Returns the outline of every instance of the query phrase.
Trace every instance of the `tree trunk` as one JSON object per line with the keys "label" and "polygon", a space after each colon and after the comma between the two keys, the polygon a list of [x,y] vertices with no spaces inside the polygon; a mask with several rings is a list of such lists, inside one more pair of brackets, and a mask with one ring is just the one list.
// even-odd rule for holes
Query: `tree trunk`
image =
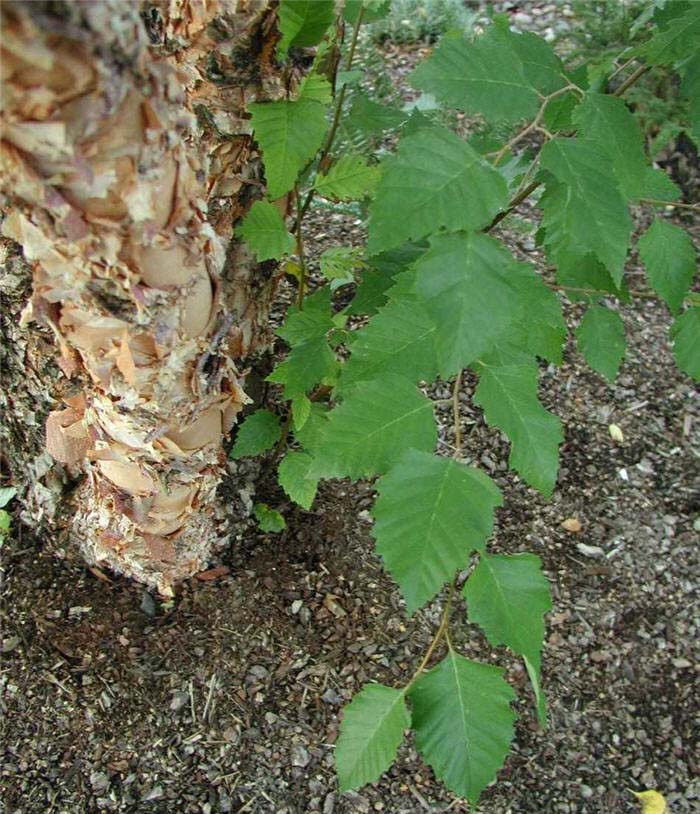
{"label": "tree trunk", "polygon": [[[232,235],[233,226],[262,193],[261,166],[244,109],[250,101],[285,98],[295,80],[275,64],[276,4],[251,1],[174,0],[145,6],[119,0],[90,3],[21,2],[2,4],[4,77],[2,161],[3,235],[20,245],[33,273],[33,294],[19,325],[9,319],[3,336],[28,369],[23,394],[8,392],[3,438],[14,481],[25,481],[26,509],[43,517],[70,517],[70,534],[89,562],[103,564],[169,593],[173,583],[203,569],[222,530],[215,511],[215,493],[222,471],[222,442],[246,401],[240,361],[266,342],[267,314],[276,275],[274,264],[257,265]],[[22,292],[21,260],[8,242],[4,293],[10,306]],[[56,376],[44,332],[23,329],[32,320],[49,330],[56,344],[61,375]],[[46,413],[44,449],[33,443],[31,427],[41,426]],[[77,482],[66,511],[66,483]]]}

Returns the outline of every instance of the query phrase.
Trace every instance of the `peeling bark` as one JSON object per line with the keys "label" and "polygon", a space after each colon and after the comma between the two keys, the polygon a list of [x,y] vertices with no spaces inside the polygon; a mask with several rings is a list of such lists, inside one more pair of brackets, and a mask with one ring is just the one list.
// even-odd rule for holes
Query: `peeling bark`
{"label": "peeling bark", "polygon": [[294,77],[281,75],[273,57],[277,38],[275,6],[262,2],[187,0],[148,5],[108,0],[95,3],[3,3],[2,57],[3,83],[1,162],[5,236],[19,243],[33,270],[33,295],[22,317],[49,327],[59,351],[58,365],[69,381],[46,420],[46,449],[69,476],[84,476],[72,503],[71,535],[88,561],[105,565],[169,593],[173,583],[205,568],[212,546],[225,532],[216,518],[215,493],[222,471],[222,442],[246,401],[239,360],[263,344],[276,269],[254,264],[244,247],[231,239],[233,225],[262,193],[261,170],[244,108],[251,100],[285,97]]}

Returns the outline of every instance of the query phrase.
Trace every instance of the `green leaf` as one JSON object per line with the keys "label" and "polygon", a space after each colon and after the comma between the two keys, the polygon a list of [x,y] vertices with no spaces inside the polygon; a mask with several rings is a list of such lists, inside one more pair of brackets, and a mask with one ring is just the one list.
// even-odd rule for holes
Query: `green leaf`
{"label": "green leaf", "polygon": [[0,543],[4,542],[4,537],[5,533],[9,531],[11,524],[11,515],[4,509],[0,509]]}
{"label": "green leaf", "polygon": [[329,26],[334,22],[335,16],[334,0],[281,0],[279,8],[279,29],[282,36],[278,49],[280,56],[284,57],[291,46],[300,47],[308,47],[316,45],[320,42]]}
{"label": "green leaf", "polygon": [[407,114],[393,106],[383,105],[377,103],[364,93],[356,92],[344,125],[352,131],[367,136],[377,136],[388,130],[397,130],[407,119]]}
{"label": "green leaf", "polygon": [[318,478],[309,477],[309,473],[313,460],[308,453],[296,451],[289,451],[278,466],[278,482],[289,498],[306,510],[310,509],[316,494],[318,483]]}
{"label": "green leaf", "polygon": [[338,368],[338,364],[335,354],[324,337],[312,339],[294,346],[284,361],[277,364],[273,372],[267,377],[267,381],[283,385],[285,398],[292,399],[300,397],[317,385],[325,381],[334,379]]}
{"label": "green leaf", "polygon": [[344,284],[354,282],[354,272],[364,267],[364,253],[362,248],[348,247],[336,247],[325,250],[319,259],[321,273],[330,281]]}
{"label": "green leaf", "polygon": [[407,448],[413,448],[431,451],[435,445],[437,436],[431,401],[422,394],[410,381],[395,375],[389,375],[377,381],[362,382],[349,390],[344,400],[329,413],[327,422],[317,443],[308,448],[316,460],[311,474],[325,478],[363,478],[386,472]]}
{"label": "green leaf", "polygon": [[614,181],[614,174],[609,159],[602,154],[596,143],[579,139],[552,139],[541,150],[541,167],[550,174],[546,178],[546,191],[541,200],[546,243],[555,258],[562,252],[578,255],[594,254],[607,269],[618,287],[621,283],[632,224],[626,205]]}
{"label": "green leaf", "polygon": [[486,226],[507,203],[508,193],[506,180],[465,142],[445,128],[432,127],[403,138],[395,155],[388,159],[373,202],[370,207],[370,217],[368,247],[371,255],[398,246],[408,240],[415,240],[443,229],[456,230],[464,228],[476,230]]}
{"label": "green leaf", "polygon": [[492,646],[503,644],[525,659],[532,676],[540,721],[544,725],[546,716],[546,702],[539,683],[541,652],[545,633],[543,616],[552,608],[549,585],[541,570],[541,560],[533,554],[525,553],[510,556],[484,554],[463,588],[463,594],[467,602],[469,622],[480,624]]}
{"label": "green leaf", "polygon": [[614,381],[625,353],[625,344],[624,324],[617,313],[607,308],[600,306],[595,306],[588,309],[576,331],[576,337],[578,346],[590,367],[607,378],[610,382]]}
{"label": "green leaf", "polygon": [[359,200],[373,193],[379,180],[381,171],[378,165],[369,165],[362,157],[354,155],[343,155],[329,169],[326,174],[316,176],[315,187],[318,193],[323,197],[341,201]]}
{"label": "green leaf", "polygon": [[648,167],[642,197],[671,202],[677,201],[681,196],[681,191],[664,170],[656,168]]}
{"label": "green leaf", "polygon": [[295,431],[301,430],[307,421],[311,413],[312,403],[304,394],[295,395],[291,400],[291,408],[293,420],[293,427]]}
{"label": "green leaf", "polygon": [[656,218],[649,229],[642,236],[638,243],[639,255],[646,269],[651,287],[665,300],[672,312],[678,312],[694,277],[696,266],[695,250],[691,239],[686,231],[679,227]]}
{"label": "green leaf", "polygon": [[559,464],[558,449],[564,438],[560,419],[545,409],[538,399],[538,369],[535,362],[526,364],[488,365],[477,365],[480,381],[474,395],[474,401],[483,408],[488,423],[501,429],[511,441],[509,465],[517,471],[526,482],[549,497],[555,485]]}
{"label": "green leaf", "polygon": [[635,201],[643,196],[648,165],[644,151],[643,136],[636,119],[623,100],[608,94],[602,94],[589,91],[576,111],[574,118],[580,129],[580,133],[582,137],[595,143],[602,154],[611,160],[614,175],[618,182],[622,193],[629,201]]}
{"label": "green leaf", "polygon": [[341,793],[375,781],[391,766],[403,738],[404,732],[410,725],[410,716],[406,706],[404,692],[379,684],[368,684],[358,693],[344,710],[340,733],[335,752],[335,759]]}
{"label": "green leaf", "polygon": [[378,378],[388,374],[397,374],[415,381],[431,381],[437,376],[437,361],[435,347],[436,325],[416,298],[401,297],[391,301],[385,306],[361,329],[355,335],[350,358],[343,367],[339,384],[341,390],[359,381]]}
{"label": "green leaf", "polygon": [[281,214],[275,205],[265,200],[255,202],[245,217],[235,231],[236,235],[247,243],[255,254],[258,262],[274,259],[279,261],[285,254],[293,253],[295,245],[294,237],[288,232]]}
{"label": "green leaf", "polygon": [[645,57],[647,62],[653,65],[670,65],[676,62],[694,55],[699,50],[700,34],[700,4],[694,1],[685,13],[671,20],[665,28],[657,33],[653,38],[640,49],[640,54]]}
{"label": "green leaf", "polygon": [[696,148],[700,147],[700,50],[680,67],[681,80],[681,93],[688,101],[689,108],[688,113],[689,120],[691,127],[691,134],[695,141]]}
{"label": "green leaf", "polygon": [[494,508],[502,503],[501,493],[492,480],[480,470],[450,459],[410,448],[377,483],[378,497],[372,510],[375,522],[372,532],[385,565],[399,585],[410,615],[433,598],[456,571],[466,567],[472,550],[484,551],[485,541],[492,532]]}
{"label": "green leaf", "polygon": [[237,459],[257,455],[273,447],[281,439],[281,430],[277,416],[267,410],[261,409],[251,414],[244,419],[239,428],[234,446],[230,454],[230,458]]}
{"label": "green leaf", "polygon": [[300,172],[316,154],[322,143],[327,128],[325,100],[331,91],[327,82],[319,77],[308,77],[297,100],[249,104],[254,136],[262,150],[269,197],[273,199],[279,198],[293,188]]}
{"label": "green leaf", "polygon": [[700,381],[700,307],[690,307],[675,320],[671,329],[671,335],[674,342],[673,351],[678,367],[696,381]]}
{"label": "green leaf", "polygon": [[292,346],[298,345],[308,341],[326,337],[327,333],[335,327],[332,320],[331,305],[331,293],[328,287],[322,287],[317,291],[305,298],[302,311],[296,305],[289,309],[284,325],[275,332],[279,336]]}
{"label": "green leaf", "polygon": [[389,13],[391,5],[390,0],[345,0],[343,12],[345,18],[350,24],[355,25],[360,8],[364,6],[364,12],[362,20],[363,24],[376,21],[383,18]]}
{"label": "green leaf", "polygon": [[561,364],[563,357],[563,347],[567,334],[567,328],[564,319],[560,299],[555,292],[548,288],[541,276],[530,267],[520,264],[518,268],[519,274],[513,275],[512,284],[517,292],[519,315],[508,329],[504,338],[521,349],[556,364]]}
{"label": "green leaf", "polygon": [[591,291],[566,291],[567,297],[573,301],[583,300],[594,301],[606,293],[611,293],[622,299],[625,299],[624,279],[622,289],[616,285],[605,266],[592,254],[579,256],[563,251],[558,254],[556,274],[558,283],[564,287],[576,289],[587,289]]}
{"label": "green leaf", "polygon": [[516,262],[499,242],[488,236],[476,232],[434,236],[431,242],[431,248],[416,264],[417,277],[416,290],[437,327],[435,341],[440,373],[447,378],[469,364],[489,349],[520,313],[520,279],[528,268]]}
{"label": "green leaf", "polygon": [[268,533],[278,533],[282,531],[286,528],[286,523],[283,517],[278,511],[273,509],[264,503],[258,503],[254,505],[253,511],[261,531]]}
{"label": "green leaf", "polygon": [[316,403],[310,403],[309,411],[306,419],[301,427],[294,429],[294,435],[296,440],[305,448],[310,449],[317,444],[325,428],[329,411],[324,405]]}
{"label": "green leaf", "polygon": [[460,37],[445,36],[427,61],[419,65],[410,78],[412,85],[433,95],[448,105],[472,114],[481,113],[489,123],[512,122],[526,118],[534,118],[540,105],[539,93],[546,94],[564,85],[566,81],[560,72],[559,61],[546,43],[533,35],[514,34],[501,25],[493,25],[470,42]]}
{"label": "green leaf", "polygon": [[450,650],[445,659],[417,681],[409,693],[412,706],[412,728],[416,731],[416,747],[434,771],[437,778],[443,781],[451,791],[476,803],[482,791],[494,780],[506,757],[513,735],[514,714],[510,706],[515,697],[513,690],[503,677],[504,671],[500,668],[471,661]]}
{"label": "green leaf", "polygon": [[17,494],[17,488],[10,486],[12,487],[4,487],[0,488],[0,508],[4,508]]}

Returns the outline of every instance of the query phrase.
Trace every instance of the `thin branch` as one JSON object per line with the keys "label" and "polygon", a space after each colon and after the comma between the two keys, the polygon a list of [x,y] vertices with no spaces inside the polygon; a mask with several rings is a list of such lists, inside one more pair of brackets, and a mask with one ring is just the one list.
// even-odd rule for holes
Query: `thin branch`
{"label": "thin branch", "polygon": [[462,447],[462,438],[459,403],[459,396],[461,388],[463,370],[460,369],[454,381],[452,399],[452,405],[455,441],[455,448],[454,457],[457,458],[461,457]]}
{"label": "thin branch", "polygon": [[561,95],[573,91],[580,91],[577,87],[568,83],[565,87],[561,88],[544,98],[534,119],[502,147],[495,155],[493,166],[497,166],[506,153],[527,135],[539,128],[547,108],[549,102]]}
{"label": "thin branch", "polygon": [[[322,167],[325,160],[330,154],[339,126],[347,87],[347,83],[344,83],[337,95],[332,124],[320,154],[319,163]],[[361,3],[356,20],[345,66],[346,71],[350,70],[353,62],[365,9]],[[298,218],[303,218],[312,203],[316,191],[313,185],[308,193],[300,210]]]}
{"label": "thin branch", "polygon": [[[568,292],[584,294],[588,294],[601,297],[613,292],[606,292],[593,288],[577,287],[561,285],[550,283],[545,283],[549,288],[556,291]],[[654,292],[643,290],[630,290],[626,292],[631,298],[641,299],[658,300],[659,298]]]}
{"label": "thin branch", "polygon": [[302,225],[303,215],[301,214],[299,193],[297,189],[296,196],[297,211],[296,228],[296,249],[299,262],[299,284],[297,300],[297,305],[299,310],[303,310],[303,303],[305,294],[306,266],[302,230]]}
{"label": "thin branch", "polygon": [[408,683],[404,688],[404,692],[408,692],[428,664],[438,645],[447,632],[449,623],[449,616],[455,588],[455,579],[453,579],[449,588],[439,627],[421,662]]}
{"label": "thin branch", "polygon": [[690,204],[679,202],[669,201],[650,198],[639,198],[640,202],[657,206],[665,206],[677,208],[686,209],[693,211],[700,211],[700,204]]}
{"label": "thin branch", "polygon": [[646,65],[641,65],[618,87],[612,95],[618,97],[620,96],[644,74],[650,70],[652,66]]}
{"label": "thin branch", "polygon": [[[488,233],[499,223],[503,220],[536,190],[542,185],[542,182],[534,181],[526,187],[512,198],[506,209],[497,214],[488,226],[482,231]],[[615,91],[614,96],[620,96],[645,73],[650,70],[650,66],[642,65]]]}

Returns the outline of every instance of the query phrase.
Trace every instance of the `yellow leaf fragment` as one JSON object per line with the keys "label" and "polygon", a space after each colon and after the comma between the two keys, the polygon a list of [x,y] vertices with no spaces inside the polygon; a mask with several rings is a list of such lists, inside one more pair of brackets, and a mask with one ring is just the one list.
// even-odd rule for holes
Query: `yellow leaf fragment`
{"label": "yellow leaf fragment", "polygon": [[561,522],[561,526],[567,531],[571,533],[577,533],[581,531],[582,525],[579,519],[575,517],[570,517]]}
{"label": "yellow leaf fragment", "polygon": [[617,443],[624,443],[624,436],[623,432],[619,426],[615,424],[610,424],[608,428],[611,439]]}
{"label": "yellow leaf fragment", "polygon": [[642,807],[642,814],[667,814],[668,810],[666,801],[662,794],[655,790],[647,790],[640,792],[631,791],[641,803]]}

